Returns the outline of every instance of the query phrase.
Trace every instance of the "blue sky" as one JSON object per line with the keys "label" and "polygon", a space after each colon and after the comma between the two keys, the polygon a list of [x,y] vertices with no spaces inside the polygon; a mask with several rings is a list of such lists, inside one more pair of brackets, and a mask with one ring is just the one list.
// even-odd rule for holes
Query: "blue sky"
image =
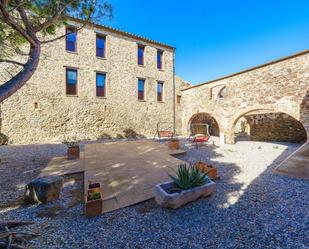
{"label": "blue sky", "polygon": [[309,0],[299,0],[262,0],[256,1],[234,0],[210,1],[206,0],[178,1],[159,0],[153,1],[129,0],[131,1],[109,0],[114,8],[114,18],[110,21],[104,20],[104,24],[169,44],[176,47],[176,74],[193,84],[200,83],[239,71],[256,65],[301,51],[309,48]]}

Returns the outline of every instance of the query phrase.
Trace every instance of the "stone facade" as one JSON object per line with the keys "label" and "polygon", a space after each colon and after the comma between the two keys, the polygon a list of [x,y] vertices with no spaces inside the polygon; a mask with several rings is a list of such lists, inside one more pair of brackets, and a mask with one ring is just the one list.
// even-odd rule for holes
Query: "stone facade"
{"label": "stone facade", "polygon": [[[95,139],[108,135],[113,137],[123,135],[123,130],[132,129],[139,134],[149,137],[155,136],[157,122],[166,122],[173,126],[173,106],[174,96],[173,92],[174,76],[174,49],[170,46],[137,37],[133,35],[100,26],[88,26],[77,33],[77,53],[66,52],[64,39],[45,45],[42,49],[41,61],[37,70],[29,82],[12,96],[1,104],[2,122],[2,128],[1,132],[8,136],[10,143],[26,143],[82,139]],[[78,68],[78,96],[67,96],[65,92],[65,67]],[[106,98],[96,97],[96,71],[106,73]],[[106,35],[106,59],[96,57],[96,33]],[[145,89],[146,101],[139,101],[137,97],[138,93],[137,82],[138,78],[145,78]],[[144,66],[137,65],[137,51],[138,43],[145,46]],[[164,82],[163,102],[157,102],[157,81]],[[163,70],[157,69],[157,49],[164,51],[163,56]],[[65,33],[65,27],[58,29],[58,35]],[[0,73],[8,66],[1,64]],[[4,73],[1,82],[5,82]],[[72,21],[73,26],[79,24]]]}
{"label": "stone facade", "polygon": [[[309,50],[209,82],[193,86],[174,75],[174,48],[151,40],[103,26],[91,25],[78,32],[77,39],[77,53],[72,53],[65,51],[65,39],[59,40],[44,46],[39,67],[29,82],[10,98],[1,103],[1,132],[8,137],[10,143],[27,143],[95,139],[108,136],[123,137],[125,129],[132,129],[137,133],[150,138],[155,136],[158,122],[162,123],[162,130],[175,130],[177,135],[187,136],[191,133],[204,131],[190,131],[190,123],[209,123],[211,135],[220,135],[221,142],[235,143],[235,133],[243,133],[243,129],[250,131],[251,139],[293,141],[302,141],[305,129],[309,135]],[[78,96],[67,96],[65,92],[65,70],[67,66],[78,70]],[[106,97],[96,97],[96,72],[106,72]],[[106,35],[106,58],[96,58],[96,33]],[[8,79],[10,73],[13,69],[2,63],[0,67],[0,84]],[[145,78],[145,101],[138,101],[138,78]],[[144,66],[137,65],[137,50],[139,44],[145,46]],[[157,81],[164,82],[163,102],[157,102]],[[163,51],[163,70],[157,69],[157,50]],[[266,115],[276,115],[276,119],[267,120]],[[58,35],[65,33],[65,26],[58,30]],[[248,128],[243,127],[244,120],[248,122]],[[75,19],[70,25],[79,26]],[[269,131],[272,126],[273,132]]]}
{"label": "stone facade", "polygon": [[[235,139],[235,126],[240,118],[251,114],[274,113],[283,113],[287,114],[292,118],[300,122],[309,135],[309,50],[241,72],[205,83],[187,88],[182,91],[183,108],[182,109],[182,133],[188,136],[188,128],[193,117],[197,114],[205,113],[213,117],[218,123],[222,142],[234,143]],[[282,122],[281,117],[276,122]],[[263,130],[268,129],[265,124]]]}

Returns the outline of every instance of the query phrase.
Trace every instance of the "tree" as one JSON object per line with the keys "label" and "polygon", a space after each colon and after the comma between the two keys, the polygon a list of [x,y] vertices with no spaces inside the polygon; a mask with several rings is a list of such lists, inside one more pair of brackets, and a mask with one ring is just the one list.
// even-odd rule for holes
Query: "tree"
{"label": "tree", "polygon": [[[86,24],[94,22],[101,22],[103,17],[112,17],[112,7],[107,1],[99,0],[0,0],[0,63],[8,63],[18,67],[17,74],[12,75],[9,79],[0,86],[0,103],[13,94],[24,85],[32,76],[36,70],[40,59],[42,44],[53,42],[59,39],[64,38],[67,34],[61,36],[55,37],[56,29],[62,25],[66,25],[70,17],[81,19],[82,25],[76,30],[78,31],[83,28]],[[11,58],[26,58],[20,61]]]}

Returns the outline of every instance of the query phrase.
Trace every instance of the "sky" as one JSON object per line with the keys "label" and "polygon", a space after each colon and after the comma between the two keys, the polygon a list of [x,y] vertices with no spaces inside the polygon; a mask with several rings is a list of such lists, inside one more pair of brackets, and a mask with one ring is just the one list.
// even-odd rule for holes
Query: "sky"
{"label": "sky", "polygon": [[250,1],[246,0],[212,0],[173,1],[165,0],[149,1],[133,0],[128,1],[118,0],[109,0],[113,7],[113,20],[104,20],[103,24],[149,38],[176,47],[176,74],[192,84],[197,84],[239,71],[308,49],[309,49],[309,0],[254,0]]}

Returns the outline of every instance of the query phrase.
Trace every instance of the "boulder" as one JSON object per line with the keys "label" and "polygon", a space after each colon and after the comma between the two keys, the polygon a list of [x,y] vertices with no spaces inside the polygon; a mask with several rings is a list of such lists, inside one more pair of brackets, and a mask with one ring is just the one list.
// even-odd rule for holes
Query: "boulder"
{"label": "boulder", "polygon": [[60,193],[62,189],[63,183],[63,177],[59,176],[47,176],[45,177],[41,177],[36,179],[32,181],[26,186],[25,197],[25,202],[30,204],[41,203],[47,203],[54,200],[59,199]]}

